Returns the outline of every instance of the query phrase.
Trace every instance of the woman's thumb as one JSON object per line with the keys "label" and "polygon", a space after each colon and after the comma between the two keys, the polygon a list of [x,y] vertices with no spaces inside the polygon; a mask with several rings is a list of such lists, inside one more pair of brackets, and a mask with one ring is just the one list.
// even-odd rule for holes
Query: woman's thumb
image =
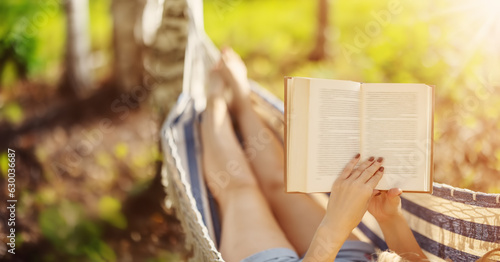
{"label": "woman's thumb", "polygon": [[392,200],[393,199],[396,197],[401,195],[402,193],[402,189],[398,188],[393,188],[389,190],[388,189],[387,196],[388,198]]}

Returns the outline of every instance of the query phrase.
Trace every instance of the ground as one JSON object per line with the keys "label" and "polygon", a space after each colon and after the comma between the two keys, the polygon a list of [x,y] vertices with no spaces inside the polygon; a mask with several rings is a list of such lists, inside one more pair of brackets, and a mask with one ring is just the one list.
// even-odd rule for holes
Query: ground
{"label": "ground", "polygon": [[[24,83],[17,86],[10,99],[17,101],[23,109],[23,120],[16,124],[3,121],[0,127],[2,150],[13,148],[16,152],[16,188],[15,197],[18,201],[16,211],[16,255],[7,254],[6,244],[0,245],[0,256],[10,261],[180,261],[185,255],[182,230],[172,211],[163,205],[165,194],[160,181],[160,171],[162,163],[158,132],[162,119],[146,100],[140,104],[123,98],[124,93],[107,84],[84,99],[73,99],[61,97],[51,88],[31,83]],[[7,179],[1,179],[0,184],[2,199],[7,199]],[[3,222],[7,220],[6,202],[2,201],[0,205],[0,217]],[[6,156],[2,151],[2,178],[6,176],[5,164]],[[0,223],[0,232],[7,232],[7,223]],[[8,241],[6,235],[0,235],[4,242]]]}

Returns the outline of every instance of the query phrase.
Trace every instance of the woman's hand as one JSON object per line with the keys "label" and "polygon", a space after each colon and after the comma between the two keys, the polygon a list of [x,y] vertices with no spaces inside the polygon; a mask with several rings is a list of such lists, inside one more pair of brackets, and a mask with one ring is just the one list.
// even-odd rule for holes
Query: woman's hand
{"label": "woman's hand", "polygon": [[398,188],[393,188],[384,192],[380,192],[372,198],[370,202],[368,207],[368,211],[372,214],[379,223],[383,223],[391,220],[397,217],[402,215],[401,206],[401,200],[400,196],[402,192],[402,190]]}
{"label": "woman's hand", "polygon": [[345,230],[349,233],[358,225],[368,208],[371,199],[374,193],[374,189],[383,175],[382,158],[376,160],[372,157],[355,168],[360,158],[359,154],[349,162],[342,173],[333,184],[331,193],[324,222],[331,226],[336,230]]}
{"label": "woman's hand", "polygon": [[406,261],[428,261],[426,256],[422,251],[413,234],[411,229],[402,214],[401,207],[401,200],[400,196],[402,192],[400,188],[393,188],[385,192],[378,193],[371,199],[368,210],[375,218],[380,226],[387,244],[390,249],[400,255]]}
{"label": "woman's hand", "polygon": [[366,211],[371,198],[374,193],[374,189],[383,175],[382,158],[376,160],[372,157],[355,168],[359,160],[360,154],[350,161],[345,168],[342,173],[333,184],[326,215],[315,234],[310,247],[305,256],[303,261],[333,261],[341,247],[353,229],[358,225]]}

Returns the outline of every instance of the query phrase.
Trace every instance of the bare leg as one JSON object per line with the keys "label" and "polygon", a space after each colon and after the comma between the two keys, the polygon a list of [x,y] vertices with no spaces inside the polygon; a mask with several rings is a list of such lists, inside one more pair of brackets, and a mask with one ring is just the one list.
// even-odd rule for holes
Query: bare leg
{"label": "bare leg", "polygon": [[222,230],[220,251],[226,261],[238,261],[253,254],[270,248],[283,247],[293,249],[293,246],[289,243],[272,214],[270,208],[260,190],[250,167],[239,144],[232,128],[225,101],[220,95],[211,93],[207,103],[207,107],[202,117],[201,131],[203,150],[203,157],[204,175],[209,187],[220,207],[222,222]]}
{"label": "bare leg", "polygon": [[[304,194],[286,194],[284,187],[284,151],[281,143],[261,120],[252,108],[249,96],[249,84],[246,77],[246,68],[238,55],[231,50],[225,50],[222,55],[223,62],[220,71],[226,82],[233,90],[232,110],[238,120],[238,124],[243,136],[246,155],[255,173],[260,186],[280,225],[291,243],[301,255],[305,254],[315,233],[325,214],[325,210],[316,201]],[[357,240],[355,236],[351,234],[348,240]]]}

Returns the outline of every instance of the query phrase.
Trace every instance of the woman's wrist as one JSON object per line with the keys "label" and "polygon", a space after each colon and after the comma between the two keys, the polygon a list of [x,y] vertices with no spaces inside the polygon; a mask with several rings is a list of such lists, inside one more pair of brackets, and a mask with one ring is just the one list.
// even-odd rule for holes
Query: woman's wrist
{"label": "woman's wrist", "polygon": [[339,243],[342,245],[348,237],[354,228],[347,227],[345,223],[344,223],[335,219],[336,218],[331,218],[327,216],[325,216],[320,224],[318,228],[318,231],[323,233],[327,233],[331,235],[335,236],[334,242]]}
{"label": "woman's wrist", "polygon": [[323,220],[317,229],[313,239],[309,248],[304,258],[304,261],[333,261],[341,247],[347,238],[348,235],[344,236],[343,231],[338,229],[335,224],[331,224],[328,220],[324,219]]}

